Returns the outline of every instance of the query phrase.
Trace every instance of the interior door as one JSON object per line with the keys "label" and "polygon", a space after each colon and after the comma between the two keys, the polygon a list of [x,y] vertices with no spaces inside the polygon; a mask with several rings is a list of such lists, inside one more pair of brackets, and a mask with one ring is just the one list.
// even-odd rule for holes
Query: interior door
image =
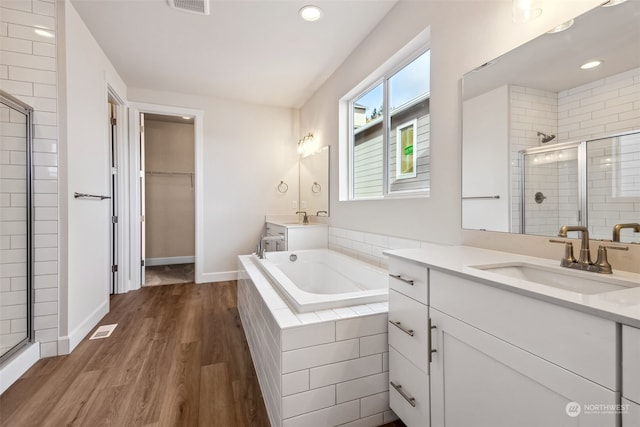
{"label": "interior door", "polygon": [[146,182],[145,175],[145,136],[144,113],[140,113],[140,193],[141,197],[140,199],[141,215],[140,219],[141,223],[141,274],[141,285],[145,285],[145,265],[146,250],[145,213],[145,198],[146,196],[145,191]]}
{"label": "interior door", "polygon": [[116,107],[113,103],[109,101],[110,156],[110,167],[111,203],[111,234],[110,243],[111,265],[111,272],[110,294],[115,294],[117,289],[118,266],[117,263],[118,257],[117,251],[118,243],[117,238],[118,234],[117,197],[117,185],[118,181],[117,166],[117,128]]}

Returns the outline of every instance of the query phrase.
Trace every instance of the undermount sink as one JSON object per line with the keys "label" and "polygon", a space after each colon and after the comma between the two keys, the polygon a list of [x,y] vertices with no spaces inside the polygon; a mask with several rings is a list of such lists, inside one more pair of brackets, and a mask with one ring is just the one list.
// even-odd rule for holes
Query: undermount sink
{"label": "undermount sink", "polygon": [[471,266],[473,268],[505,276],[516,279],[523,280],[582,294],[598,294],[631,288],[640,286],[639,282],[616,277],[608,276],[602,274],[571,270],[560,267],[553,267],[533,264],[522,262],[513,262],[509,263]]}

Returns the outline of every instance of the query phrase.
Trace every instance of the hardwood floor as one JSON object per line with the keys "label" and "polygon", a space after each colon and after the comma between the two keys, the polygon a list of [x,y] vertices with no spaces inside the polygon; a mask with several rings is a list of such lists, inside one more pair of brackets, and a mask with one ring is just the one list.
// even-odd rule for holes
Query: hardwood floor
{"label": "hardwood floor", "polygon": [[[153,287],[111,297],[111,312],[99,324],[119,323],[111,337],[98,340],[85,340],[69,355],[40,360],[0,397],[0,426],[95,426],[99,425],[122,426],[269,426],[268,418],[236,307],[236,282],[221,282],[210,284],[183,284]],[[384,427],[400,427],[405,425],[397,421]]]}

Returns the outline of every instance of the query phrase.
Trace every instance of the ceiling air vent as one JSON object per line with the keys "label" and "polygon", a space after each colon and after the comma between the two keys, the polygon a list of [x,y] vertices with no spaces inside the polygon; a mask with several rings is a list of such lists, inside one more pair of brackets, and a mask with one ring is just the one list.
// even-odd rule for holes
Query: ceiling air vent
{"label": "ceiling air vent", "polygon": [[210,11],[209,0],[168,0],[169,5],[173,8],[188,12],[205,15],[209,15]]}

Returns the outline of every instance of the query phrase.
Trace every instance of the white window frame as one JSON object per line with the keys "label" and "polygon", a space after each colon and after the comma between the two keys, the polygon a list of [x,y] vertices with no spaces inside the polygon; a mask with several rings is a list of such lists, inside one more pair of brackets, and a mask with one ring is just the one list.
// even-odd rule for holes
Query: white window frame
{"label": "white window frame", "polygon": [[[394,198],[404,198],[429,197],[430,189],[410,191],[389,192],[390,185],[388,177],[389,171],[388,163],[389,159],[389,126],[392,113],[387,111],[388,87],[387,81],[398,72],[430,49],[430,28],[427,28],[402,48],[375,71],[340,99],[338,107],[339,117],[339,148],[338,152],[339,162],[339,201],[348,201],[379,200]],[[354,197],[353,177],[354,135],[354,114],[353,103],[362,95],[383,82],[383,104],[385,109],[383,123],[384,146],[383,159],[383,195],[376,197]],[[414,132],[414,137],[417,137],[417,128]],[[418,153],[414,146],[414,156]]]}
{"label": "white window frame", "polygon": [[[396,127],[396,180],[400,180],[404,179],[413,178],[417,176],[417,126],[417,119],[412,119]],[[402,147],[400,143],[401,139],[402,131],[408,128],[412,128],[413,132],[413,139],[412,143],[413,151],[412,155],[413,157],[413,171],[410,173],[401,173],[401,164],[403,153]]]}

